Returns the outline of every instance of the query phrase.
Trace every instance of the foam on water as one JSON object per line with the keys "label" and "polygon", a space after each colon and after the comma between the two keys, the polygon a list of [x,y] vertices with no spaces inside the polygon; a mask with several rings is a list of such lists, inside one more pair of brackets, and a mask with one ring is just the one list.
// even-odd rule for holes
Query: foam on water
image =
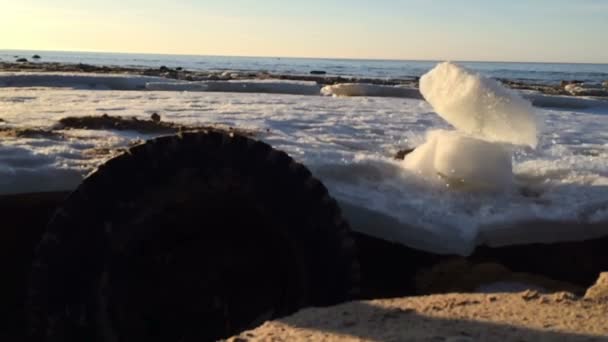
{"label": "foam on water", "polygon": [[528,145],[534,147],[537,143],[537,124],[532,106],[513,91],[507,89],[494,80],[475,74],[456,64],[445,62],[440,64],[420,78],[420,90],[425,99],[430,103],[439,115],[459,130],[489,140],[517,144]]}

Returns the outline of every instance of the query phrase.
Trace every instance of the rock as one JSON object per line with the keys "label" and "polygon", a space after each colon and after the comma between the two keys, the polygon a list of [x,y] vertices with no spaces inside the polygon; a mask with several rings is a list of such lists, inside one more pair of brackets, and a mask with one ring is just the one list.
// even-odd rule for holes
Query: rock
{"label": "rock", "polygon": [[23,62],[27,62],[29,61],[25,58],[20,58],[16,59],[16,62],[23,63]]}
{"label": "rock", "polygon": [[175,70],[177,71],[181,71],[184,69],[181,67],[176,67]]}
{"label": "rock", "polygon": [[157,113],[153,113],[151,116],[151,120],[154,122],[160,122],[161,120],[161,118],[159,114]]}
{"label": "rock", "polygon": [[92,71],[98,69],[95,66],[87,64],[79,63],[76,67],[82,71],[89,72],[87,71]]}
{"label": "rock", "polygon": [[525,300],[526,301],[537,299],[541,296],[540,295],[537,291],[531,290],[526,290],[525,292],[521,293],[521,298]]}
{"label": "rock", "polygon": [[393,157],[394,159],[399,160],[403,160],[405,157],[407,155],[415,150],[415,148],[405,148],[407,149],[402,149],[396,152],[396,153]]}
{"label": "rock", "polygon": [[597,300],[600,299],[604,300],[608,300],[608,272],[602,272],[599,277],[595,284],[586,291],[584,298],[587,299],[593,299]]}
{"label": "rock", "polygon": [[162,72],[167,72],[171,70],[167,67],[163,65],[164,66],[160,66],[159,70]]}
{"label": "rock", "polygon": [[36,54],[32,56],[32,59],[38,59],[42,58],[38,55]]}
{"label": "rock", "polygon": [[310,74],[315,75],[324,75],[328,73],[326,71],[318,70],[312,70],[311,72],[310,70]]}

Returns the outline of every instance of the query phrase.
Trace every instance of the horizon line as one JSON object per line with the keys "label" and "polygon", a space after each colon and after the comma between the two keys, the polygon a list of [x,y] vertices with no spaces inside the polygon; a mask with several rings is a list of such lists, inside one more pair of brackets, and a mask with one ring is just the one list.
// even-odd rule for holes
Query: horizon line
{"label": "horizon line", "polygon": [[0,51],[20,51],[37,52],[82,53],[117,54],[126,55],[145,55],[168,56],[208,57],[225,57],[248,58],[308,59],[327,60],[341,60],[364,61],[386,61],[409,62],[437,62],[448,61],[468,63],[492,63],[537,64],[578,64],[601,65],[608,65],[608,62],[582,62],[550,61],[496,60],[485,60],[447,59],[417,59],[395,58],[388,57],[384,58],[370,57],[328,57],[284,56],[265,55],[211,54],[176,53],[158,52],[131,52],[92,50],[65,50],[43,49],[28,49],[0,48]]}

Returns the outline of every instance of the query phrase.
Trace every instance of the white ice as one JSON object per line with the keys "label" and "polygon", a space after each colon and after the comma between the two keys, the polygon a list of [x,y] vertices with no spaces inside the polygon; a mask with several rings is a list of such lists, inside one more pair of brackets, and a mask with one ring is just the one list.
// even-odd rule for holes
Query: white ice
{"label": "white ice", "polygon": [[181,82],[177,83],[171,82],[151,82],[146,85],[146,89],[151,90],[188,91],[232,92],[259,93],[289,94],[300,95],[320,95],[321,86],[315,82],[280,80],[237,80],[233,81],[213,81]]}
{"label": "white ice", "polygon": [[417,99],[421,98],[420,92],[414,88],[402,86],[391,86],[357,83],[342,83],[338,84],[325,86],[321,90],[321,94],[328,96],[345,97],[362,96],[385,97],[396,97]]}
{"label": "white ice", "polygon": [[492,143],[465,135],[459,132],[453,131],[437,130],[429,132],[425,143],[419,146],[411,153],[406,156],[403,165],[408,169],[417,173],[422,177],[427,177],[431,181],[436,180],[456,190],[479,191],[497,191],[506,190],[513,186],[513,178],[511,156],[511,151],[500,143]]}
{"label": "white ice", "polygon": [[[537,148],[514,147],[512,164],[515,184],[510,190],[497,193],[473,192],[457,192],[405,169],[391,157],[399,149],[416,147],[424,143],[427,131],[451,128],[425,101],[411,99],[358,97],[352,98],[238,93],[163,91],[118,91],[76,90],[64,88],[0,88],[0,118],[7,121],[0,126],[53,126],[60,117],[107,114],[147,118],[154,112],[160,113],[163,119],[185,124],[220,124],[261,130],[260,138],[305,164],[323,181],[340,204],[353,229],[410,246],[435,252],[467,254],[479,243],[497,244],[582,238],[608,233],[608,209],[608,116],[591,109],[536,109],[536,114],[545,128],[539,133]],[[99,150],[124,147],[136,140],[148,139],[152,136],[133,132],[65,130],[65,138],[18,139],[5,137],[0,139],[0,194],[75,188],[84,176],[109,157]],[[574,230],[563,222],[598,223],[596,231]],[[518,224],[536,220],[551,221],[559,224],[539,225],[532,230]]]}
{"label": "white ice", "polygon": [[530,103],[520,97],[517,93],[502,86],[496,81],[476,74],[448,61],[440,64],[420,78],[420,90],[425,99],[430,103],[439,115],[459,130],[479,137],[494,141],[523,145],[536,146],[537,142],[537,123],[533,114],[533,109]]}

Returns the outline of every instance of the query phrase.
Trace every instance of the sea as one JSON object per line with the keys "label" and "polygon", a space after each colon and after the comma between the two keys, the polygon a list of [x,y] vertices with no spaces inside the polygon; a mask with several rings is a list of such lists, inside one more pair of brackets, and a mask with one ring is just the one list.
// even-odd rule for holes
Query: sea
{"label": "sea", "polygon": [[[440,61],[392,60],[312,58],[270,57],[212,56],[153,54],[45,51],[23,50],[0,50],[0,61],[11,62],[19,58],[26,58],[31,61],[35,61],[31,57],[36,54],[41,57],[39,62],[80,63],[98,65],[150,68],[165,66],[171,68],[181,67],[185,69],[199,71],[219,71],[223,70],[265,72],[290,75],[304,75],[314,71],[323,71],[330,75],[379,79],[412,78],[421,76]],[[593,85],[597,85],[608,79],[608,64],[564,63],[489,62],[456,61],[462,65],[488,77],[540,84],[557,84],[564,80],[570,81],[577,80]]]}

